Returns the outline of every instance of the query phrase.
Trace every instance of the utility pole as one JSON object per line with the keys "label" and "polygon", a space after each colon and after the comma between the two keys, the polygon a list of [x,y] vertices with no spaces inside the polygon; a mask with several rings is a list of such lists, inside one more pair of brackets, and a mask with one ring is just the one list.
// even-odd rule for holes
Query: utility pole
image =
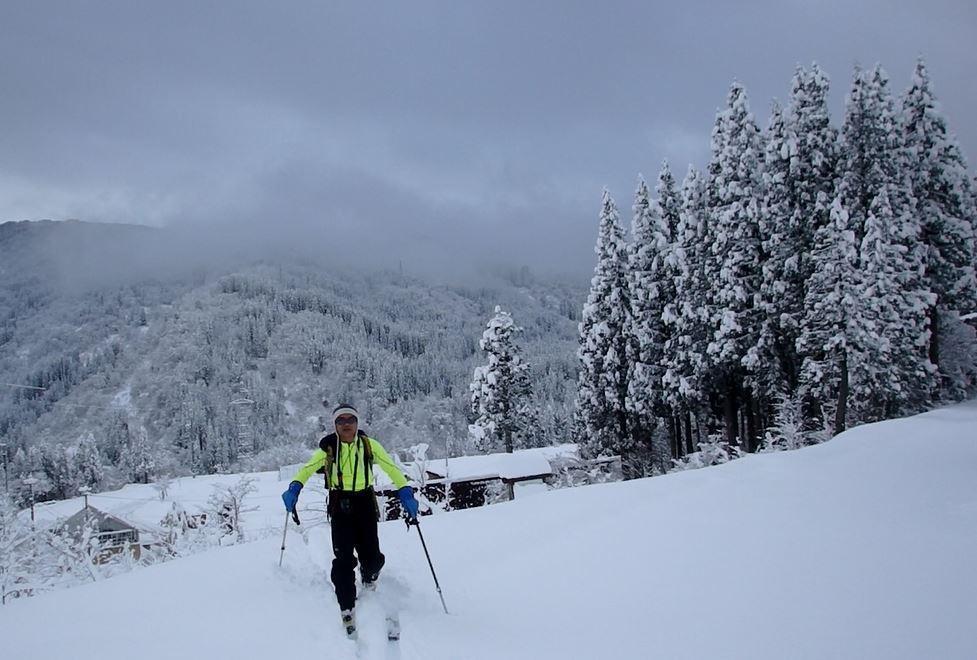
{"label": "utility pole", "polygon": [[35,477],[31,476],[22,480],[24,484],[29,487],[30,495],[31,514],[32,528],[35,520],[35,507],[34,490],[34,486],[38,481]]}
{"label": "utility pole", "polygon": [[9,450],[6,442],[0,442],[0,448],[3,452],[4,487],[6,494],[9,494]]}

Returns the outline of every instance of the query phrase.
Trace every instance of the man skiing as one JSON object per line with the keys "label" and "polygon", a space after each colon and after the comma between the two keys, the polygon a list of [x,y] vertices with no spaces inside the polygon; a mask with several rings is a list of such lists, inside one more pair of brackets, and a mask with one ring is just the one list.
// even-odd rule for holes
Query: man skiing
{"label": "man skiing", "polygon": [[359,414],[353,406],[341,403],[332,413],[335,432],[325,436],[308,462],[299,470],[282,496],[287,512],[294,513],[301,489],[314,472],[324,471],[329,494],[327,511],[330,518],[334,558],[332,564],[331,575],[346,632],[352,637],[355,633],[354,607],[356,600],[355,569],[359,558],[361,582],[364,588],[373,589],[386,557],[380,552],[377,526],[379,511],[374,491],[372,470],[374,463],[378,464],[394,483],[409,524],[417,521],[418,505],[404,475],[379,443],[358,428]]}

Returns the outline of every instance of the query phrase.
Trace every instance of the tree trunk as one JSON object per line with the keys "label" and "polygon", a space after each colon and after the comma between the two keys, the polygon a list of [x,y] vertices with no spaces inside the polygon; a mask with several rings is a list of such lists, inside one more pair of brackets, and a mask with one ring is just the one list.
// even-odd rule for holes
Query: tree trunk
{"label": "tree trunk", "polygon": [[738,430],[737,428],[738,420],[736,401],[734,394],[728,386],[723,395],[723,410],[726,441],[730,446],[736,446]]}
{"label": "tree trunk", "polygon": [[746,396],[746,404],[744,407],[744,412],[746,419],[746,451],[753,454],[756,450],[758,444],[757,439],[757,409],[756,400],[749,391]]}
{"label": "tree trunk", "polygon": [[843,356],[841,362],[841,380],[839,386],[838,397],[834,423],[834,435],[839,434],[845,430],[847,414],[847,407],[849,392],[849,384],[847,364],[847,356]]}
{"label": "tree trunk", "polygon": [[669,431],[669,437],[670,451],[672,458],[678,458],[678,453],[680,449],[681,427],[680,429],[681,418],[677,416],[678,415],[674,413],[668,417]]}

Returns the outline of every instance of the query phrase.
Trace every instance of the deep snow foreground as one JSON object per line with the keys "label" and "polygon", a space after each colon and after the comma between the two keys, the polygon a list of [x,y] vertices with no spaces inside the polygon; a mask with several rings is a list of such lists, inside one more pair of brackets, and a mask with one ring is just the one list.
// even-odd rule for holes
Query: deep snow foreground
{"label": "deep snow foreground", "polygon": [[[291,529],[283,569],[277,567],[280,537],[213,551],[78,588],[52,593],[0,607],[0,641],[3,658],[142,658],[147,660],[181,658],[615,658],[977,658],[977,405],[970,403],[906,419],[856,428],[823,445],[785,453],[752,456],[722,466],[640,481],[556,491],[505,504],[423,519],[424,530],[451,614],[443,614],[417,535],[397,522],[381,524],[381,542],[388,561],[380,590],[360,604],[361,644],[344,639],[328,577],[328,527],[306,529],[307,540]],[[404,598],[402,642],[392,644],[383,639],[380,601],[385,593]]]}

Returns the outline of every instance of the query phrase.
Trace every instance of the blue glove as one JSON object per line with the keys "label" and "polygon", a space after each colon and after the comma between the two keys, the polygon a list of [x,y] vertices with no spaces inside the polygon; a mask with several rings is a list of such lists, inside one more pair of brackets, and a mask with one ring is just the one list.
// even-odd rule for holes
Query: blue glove
{"label": "blue glove", "polygon": [[418,504],[414,496],[412,488],[409,486],[404,486],[397,491],[401,504],[408,518],[416,520],[418,513]]}
{"label": "blue glove", "polygon": [[288,513],[294,513],[299,494],[303,486],[300,481],[292,481],[286,491],[281,495]]}

